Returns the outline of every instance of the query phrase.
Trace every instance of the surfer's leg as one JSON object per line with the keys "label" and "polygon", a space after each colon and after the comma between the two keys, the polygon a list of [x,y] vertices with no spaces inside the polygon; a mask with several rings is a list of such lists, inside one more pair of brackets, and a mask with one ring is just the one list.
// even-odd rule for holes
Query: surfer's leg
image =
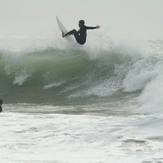
{"label": "surfer's leg", "polygon": [[74,35],[74,36],[76,40],[79,44],[84,44],[86,42],[82,43],[84,42],[82,41],[80,36],[78,32],[74,29],[70,31],[64,35],[64,37],[70,35]]}
{"label": "surfer's leg", "polygon": [[63,36],[65,37],[69,35],[73,35],[72,34],[74,35],[78,32],[74,29],[70,31]]}
{"label": "surfer's leg", "polygon": [[80,36],[78,32],[77,31],[74,35],[74,36],[76,40],[79,44],[83,45],[85,42],[81,36]]}
{"label": "surfer's leg", "polygon": [[74,36],[77,42],[80,44],[81,40],[80,42],[81,38],[78,32],[79,31],[76,31],[75,29],[69,32],[72,33]]}

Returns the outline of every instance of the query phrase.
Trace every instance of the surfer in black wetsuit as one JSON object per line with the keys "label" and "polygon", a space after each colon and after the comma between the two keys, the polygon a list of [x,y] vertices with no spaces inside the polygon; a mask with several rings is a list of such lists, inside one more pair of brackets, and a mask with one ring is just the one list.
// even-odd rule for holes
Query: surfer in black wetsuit
{"label": "surfer in black wetsuit", "polygon": [[84,20],[80,20],[79,22],[79,27],[81,28],[77,31],[74,29],[65,34],[63,31],[62,36],[63,37],[67,37],[65,36],[72,35],[73,34],[77,42],[82,45],[86,42],[87,32],[86,33],[87,29],[97,29],[101,27],[98,25],[95,27],[88,27],[83,24],[85,24]]}
{"label": "surfer in black wetsuit", "polygon": [[0,112],[4,111],[2,109],[3,100],[0,99]]}

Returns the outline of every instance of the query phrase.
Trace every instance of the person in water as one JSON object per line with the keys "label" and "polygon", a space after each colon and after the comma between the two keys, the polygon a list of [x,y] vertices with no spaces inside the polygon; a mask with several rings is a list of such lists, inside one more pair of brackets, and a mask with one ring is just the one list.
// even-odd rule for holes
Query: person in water
{"label": "person in water", "polygon": [[79,28],[80,27],[78,31],[77,31],[74,29],[65,34],[66,33],[62,32],[62,36],[63,38],[70,35],[74,35],[75,38],[78,43],[82,45],[86,42],[87,33],[87,29],[98,29],[101,27],[98,25],[95,27],[91,27],[85,26],[85,24],[84,20],[80,20],[78,26],[79,24]]}
{"label": "person in water", "polygon": [[0,99],[0,112],[4,111],[2,109],[3,100]]}

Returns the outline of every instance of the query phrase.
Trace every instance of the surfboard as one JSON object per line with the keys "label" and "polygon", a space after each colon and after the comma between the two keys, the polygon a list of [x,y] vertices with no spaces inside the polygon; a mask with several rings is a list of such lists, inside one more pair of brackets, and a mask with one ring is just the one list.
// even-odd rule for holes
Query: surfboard
{"label": "surfboard", "polygon": [[[63,24],[58,17],[57,15],[56,17],[57,23],[59,27],[59,29],[60,29],[62,33],[63,31],[65,35],[67,32],[68,32],[66,28],[65,28]],[[74,41],[72,36],[71,35],[69,36],[64,37],[65,39],[72,42],[73,41]]]}

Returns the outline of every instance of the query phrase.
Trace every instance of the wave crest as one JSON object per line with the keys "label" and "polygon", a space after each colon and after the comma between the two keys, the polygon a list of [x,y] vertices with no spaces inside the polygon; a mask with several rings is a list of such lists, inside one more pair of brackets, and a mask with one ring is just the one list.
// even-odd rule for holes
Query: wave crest
{"label": "wave crest", "polygon": [[[22,52],[20,56],[13,53],[6,53],[1,52],[0,56],[1,60],[0,62],[1,86],[0,85],[1,96],[7,97],[11,101],[28,102],[42,102],[47,101],[51,102],[56,101],[62,101],[66,99],[96,97],[101,98],[111,96],[118,93],[131,93],[144,90],[144,89],[153,79],[159,75],[160,71],[156,65],[162,60],[158,57],[153,56],[149,54],[147,55],[136,49],[126,46],[105,46],[105,48],[84,48],[79,48],[73,47],[65,49],[59,48],[46,48],[42,50],[34,50],[30,52]],[[16,93],[18,97],[14,96]]]}

